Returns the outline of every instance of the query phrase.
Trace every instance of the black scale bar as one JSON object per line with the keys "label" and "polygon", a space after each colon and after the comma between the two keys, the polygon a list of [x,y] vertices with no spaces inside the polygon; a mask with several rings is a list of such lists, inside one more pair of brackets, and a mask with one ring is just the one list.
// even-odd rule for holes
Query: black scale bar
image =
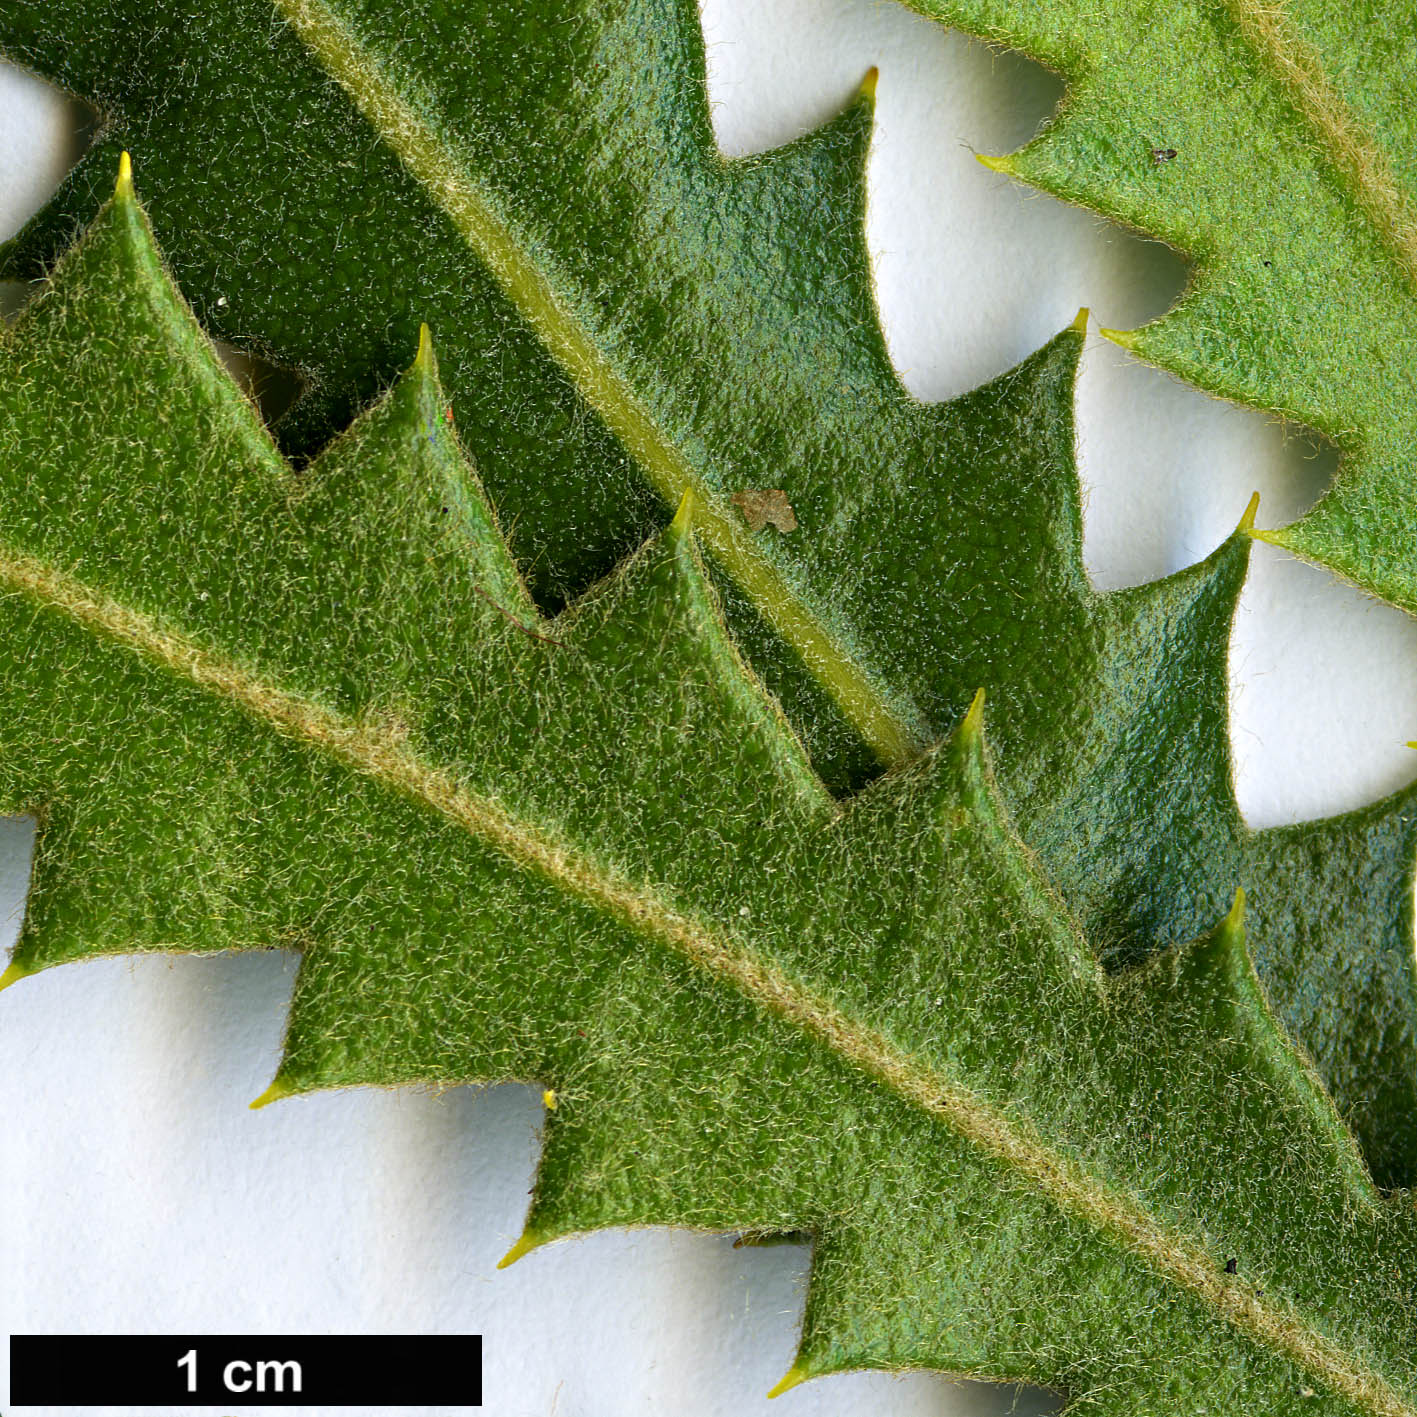
{"label": "black scale bar", "polygon": [[232,1406],[482,1406],[482,1336],[53,1336],[15,1335],[10,1338],[11,1405],[52,1407],[114,1405],[163,1407]]}

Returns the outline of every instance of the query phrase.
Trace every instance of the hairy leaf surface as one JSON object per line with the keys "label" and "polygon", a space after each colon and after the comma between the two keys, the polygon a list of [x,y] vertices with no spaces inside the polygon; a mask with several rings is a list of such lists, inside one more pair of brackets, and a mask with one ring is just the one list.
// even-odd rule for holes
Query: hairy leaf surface
{"label": "hairy leaf surface", "polygon": [[296,944],[304,954],[273,1097],[342,1084],[537,1079],[556,1100],[522,1252],[561,1235],[607,1225],[667,1224],[816,1235],[812,1287],[794,1380],[851,1367],[921,1366],[1055,1384],[1087,1412],[1417,1413],[1417,1207],[1410,1192],[1380,1197],[1326,1092],[1273,1020],[1247,958],[1239,904],[1201,939],[1109,977],[1011,827],[988,766],[979,701],[948,740],[841,806],[823,787],[785,718],[734,650],[696,543],[694,501],[610,576],[548,622],[531,604],[457,440],[426,339],[410,372],[302,473],[285,463],[171,286],[127,182],[0,347],[3,638],[23,648],[0,683],[3,807],[41,820],[30,909],[9,977],[103,953]]}
{"label": "hairy leaf surface", "polygon": [[[422,319],[437,325],[450,402],[540,603],[555,605],[606,571],[694,488],[700,530],[736,632],[834,787],[863,780],[869,762],[904,763],[957,721],[980,684],[995,707],[1000,786],[1022,832],[1102,953],[1122,962],[1198,935],[1224,911],[1237,883],[1250,891],[1254,957],[1279,1015],[1315,1060],[1383,1184],[1417,1178],[1417,1002],[1412,939],[1412,792],[1335,821],[1251,835],[1234,802],[1225,725],[1225,644],[1247,544],[1239,535],[1201,566],[1140,591],[1097,596],[1083,573],[1070,405],[1079,331],[1069,331],[1010,374],[949,405],[924,406],[905,393],[889,364],[874,308],[861,227],[871,85],[837,121],[776,153],[728,163],[716,152],[709,123],[697,15],[692,0],[574,0],[533,8],[454,0],[245,0],[215,8],[182,0],[19,0],[0,15],[0,46],[98,105],[105,135],[56,200],[11,249],[11,269],[33,273],[49,261],[107,187],[119,145],[137,151],[159,234],[201,318],[216,332],[302,371],[309,391],[277,431],[288,451],[309,455],[398,369]],[[1313,282],[1294,255],[1229,291],[1226,309],[1156,330],[1214,328],[1247,350],[1262,311],[1256,281]],[[798,528],[753,530],[733,497],[781,488]],[[1067,30],[1067,7],[1045,7],[1008,34],[1061,62],[1043,38]],[[1305,327],[1300,335],[1356,379],[1356,350]],[[1168,21],[1120,10],[1091,24],[1166,33]],[[1182,157],[1147,182],[1189,181],[1196,145],[1181,141]],[[1336,245],[1330,266],[1360,271],[1355,255]],[[988,31],[986,7],[950,15]],[[1036,151],[1061,153],[1065,123]],[[1335,422],[1274,398],[1330,432]]]}
{"label": "hairy leaf surface", "polygon": [[1410,532],[1417,509],[1412,450],[1417,432],[1417,368],[1410,335],[1417,315],[1417,126],[1412,103],[1415,17],[1411,5],[1343,4],[1335,0],[1129,0],[1105,6],[1054,0],[910,0],[916,9],[1031,53],[1058,69],[1069,85],[1058,117],[1024,150],[992,165],[1162,237],[1197,261],[1192,285],[1171,313],[1137,331],[1117,335],[1128,346],[1214,393],[1283,413],[1324,431],[1345,454],[1334,486],[1311,513],[1268,538],[1323,564],[1410,611],[1417,610],[1417,560]]}

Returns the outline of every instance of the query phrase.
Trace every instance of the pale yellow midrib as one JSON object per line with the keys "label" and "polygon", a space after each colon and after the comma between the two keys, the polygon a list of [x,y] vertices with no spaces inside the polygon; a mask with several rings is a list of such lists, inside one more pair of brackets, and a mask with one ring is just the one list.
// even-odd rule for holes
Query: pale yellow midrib
{"label": "pale yellow midrib", "polygon": [[272,0],[321,66],[340,84],[364,118],[452,222],[587,402],[594,407],[671,508],[689,491],[696,497],[695,530],[740,590],[782,637],[884,765],[908,762],[921,748],[909,726],[851,654],[839,643],[764,556],[738,518],[726,511],[553,290],[543,271],[419,113],[400,94],[342,21],[321,0]]}
{"label": "pale yellow midrib", "polygon": [[1316,134],[1331,163],[1396,260],[1409,286],[1417,288],[1417,220],[1411,202],[1402,192],[1385,154],[1330,82],[1317,52],[1303,37],[1280,0],[1227,0],[1229,10],[1244,39],[1268,66]]}
{"label": "pale yellow midrib", "polygon": [[1111,1236],[1267,1348],[1280,1352],[1375,1417],[1417,1417],[1417,1412],[1386,1382],[1293,1316],[1265,1303],[1238,1281],[1232,1283],[1208,1251],[1160,1225],[1129,1197],[1112,1193],[1025,1127],[947,1076],[922,1065],[875,1031],[757,957],[741,941],[676,910],[662,899],[621,879],[568,843],[511,815],[501,804],[468,791],[451,775],[422,761],[399,736],[341,715],[281,688],[29,554],[0,548],[0,584],[54,609],[246,712],[266,726],[305,743],[436,813],[529,870],[661,942],[757,1004],[802,1029],[896,1094],[1028,1180],[1056,1204]]}

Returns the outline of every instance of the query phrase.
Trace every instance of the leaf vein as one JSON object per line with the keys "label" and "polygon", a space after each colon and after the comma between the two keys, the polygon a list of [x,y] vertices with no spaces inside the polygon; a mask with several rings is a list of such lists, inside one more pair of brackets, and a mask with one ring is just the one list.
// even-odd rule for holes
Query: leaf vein
{"label": "leaf vein", "polygon": [[514,815],[494,799],[472,793],[449,772],[426,762],[398,736],[344,716],[278,686],[31,554],[0,547],[0,583],[39,604],[57,609],[81,625],[247,712],[266,726],[305,743],[436,813],[528,870],[542,874],[581,899],[649,935],[758,1005],[813,1036],[854,1067],[1026,1180],[1058,1207],[1113,1238],[1253,1340],[1287,1357],[1374,1417],[1417,1417],[1417,1410],[1383,1378],[1296,1315],[1262,1299],[1231,1278],[1205,1247],[1165,1226],[1133,1198],[1089,1175],[1078,1161],[1049,1145],[1024,1122],[939,1070],[923,1065],[895,1043],[754,953],[745,943],[675,909],[668,901],[615,875],[584,852]]}
{"label": "leaf vein", "polygon": [[1410,286],[1417,288],[1417,216],[1397,183],[1385,155],[1352,113],[1327,77],[1318,54],[1305,42],[1280,0],[1229,0],[1229,11],[1242,36],[1274,73],[1316,135],[1335,170],[1394,256]]}
{"label": "leaf vein", "polygon": [[556,293],[548,279],[489,200],[457,162],[435,130],[399,92],[343,22],[321,0],[273,0],[277,8],[319,64],[340,84],[360,113],[454,225],[589,404],[596,409],[671,508],[689,493],[696,498],[695,528],[720,564],[819,682],[883,764],[891,766],[913,759],[921,745],[868,673],[834,637],[755,544],[741,520],[724,508]]}

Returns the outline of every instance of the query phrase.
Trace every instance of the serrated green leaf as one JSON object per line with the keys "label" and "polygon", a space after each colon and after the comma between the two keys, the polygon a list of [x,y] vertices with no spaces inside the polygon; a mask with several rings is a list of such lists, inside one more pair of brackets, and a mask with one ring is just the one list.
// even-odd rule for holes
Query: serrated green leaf
{"label": "serrated green leaf", "polygon": [[1266,538],[1323,564],[1409,611],[1417,610],[1417,564],[1409,534],[1417,509],[1412,471],[1416,371],[1410,333],[1417,310],[1417,229],[1413,197],[1417,147],[1411,99],[1414,19],[1410,6],[1347,5],[1321,0],[1077,4],[979,0],[910,0],[920,11],[1026,51],[1058,69],[1069,85],[1061,110],[1034,142],[990,165],[1162,237],[1195,261],[1194,277],[1178,305],[1159,321],[1118,336],[1129,347],[1211,392],[1282,413],[1324,431],[1344,452],[1334,486],[1304,519]]}
{"label": "serrated green leaf", "polygon": [[1240,903],[1202,940],[1109,979],[1008,822],[988,766],[980,699],[947,742],[840,807],[821,786],[785,719],[733,650],[696,545],[694,503],[604,582],[547,622],[525,595],[448,419],[429,343],[395,387],[303,474],[285,464],[168,282],[128,185],[0,346],[3,636],[26,649],[0,683],[5,806],[41,819],[31,904],[11,975],[102,953],[298,943],[304,956],[275,1095],[348,1084],[534,1077],[555,1091],[524,1251],[568,1232],[626,1223],[813,1232],[817,1245],[802,1348],[788,1381],[854,1367],[927,1366],[1055,1384],[1088,1412],[1384,1413],[1417,1412],[1417,1206],[1411,1193],[1380,1197],[1328,1096],[1273,1020],[1246,956]]}
{"label": "serrated green leaf", "polygon": [[[689,488],[736,634],[805,737],[817,768],[837,788],[864,778],[863,742],[881,762],[903,762],[956,721],[980,684],[996,707],[1001,786],[1022,831],[1099,948],[1120,961],[1194,937],[1224,910],[1237,882],[1250,891],[1256,960],[1279,1015],[1313,1057],[1384,1185],[1417,1178],[1417,992],[1411,936],[1412,794],[1327,823],[1251,835],[1234,802],[1224,724],[1224,645],[1246,553],[1242,537],[1182,576],[1112,597],[1093,594],[1082,567],[1070,400],[1080,331],[1068,331],[1017,370],[949,405],[922,406],[899,386],[877,325],[861,228],[871,87],[834,123],[771,155],[725,163],[710,134],[697,15],[689,0],[577,1],[543,10],[475,4],[243,0],[216,13],[187,3],[25,0],[0,18],[0,46],[89,98],[105,117],[106,137],[10,253],[11,269],[34,273],[68,236],[122,143],[137,150],[163,244],[207,325],[303,372],[311,391],[278,431],[288,451],[309,453],[398,368],[422,318],[437,324],[452,407],[541,602],[554,604],[609,569]],[[731,495],[781,486],[799,529],[750,532]],[[1061,8],[1018,19],[1010,35],[1061,62],[1043,39],[1066,31]],[[1184,164],[1146,173],[1147,182],[1178,181],[1194,158],[1187,140]],[[989,32],[984,9],[950,14]],[[1112,35],[1132,17],[1094,18]]]}

